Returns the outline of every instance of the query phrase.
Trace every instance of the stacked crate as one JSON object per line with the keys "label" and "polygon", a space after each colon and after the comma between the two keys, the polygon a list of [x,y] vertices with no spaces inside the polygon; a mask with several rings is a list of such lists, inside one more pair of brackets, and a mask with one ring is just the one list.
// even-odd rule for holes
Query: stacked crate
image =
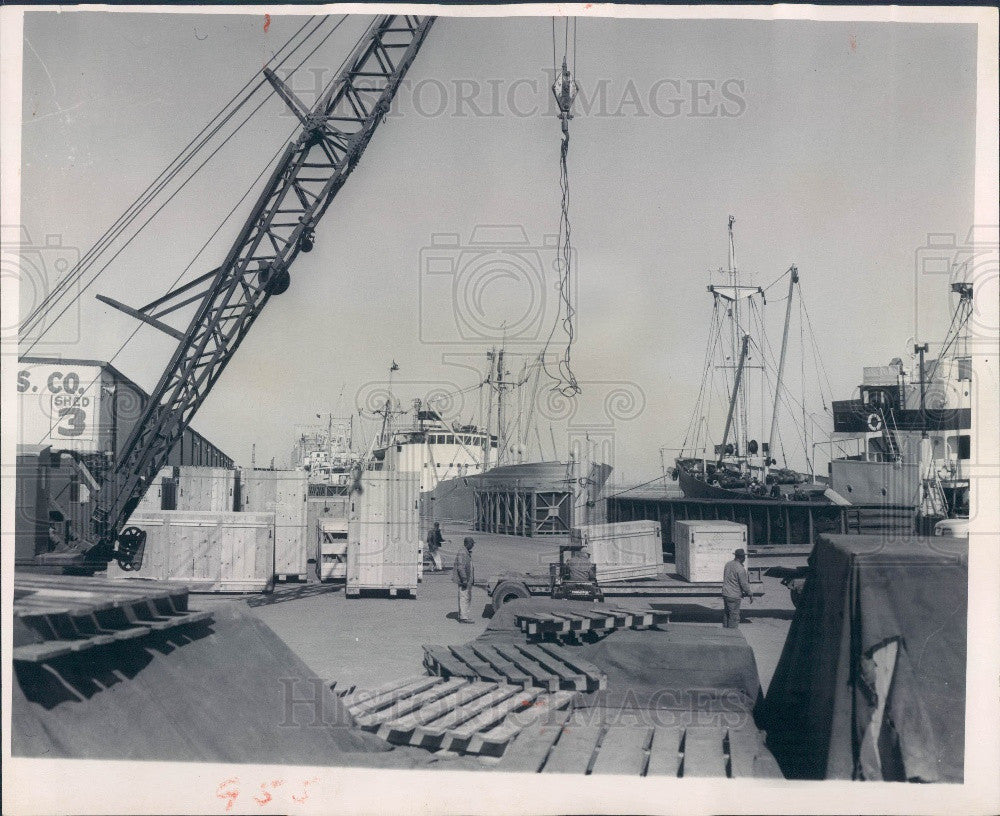
{"label": "stacked crate", "polygon": [[108,564],[108,578],[138,578],[182,581],[193,591],[218,592],[255,592],[264,590],[272,581],[274,574],[274,514],[268,513],[193,511],[159,511],[133,515],[129,523],[142,529],[147,535],[141,566],[138,570],[124,571],[113,561]]}
{"label": "stacked crate", "polygon": [[653,521],[632,521],[581,526],[573,529],[571,535],[571,543],[580,544],[589,555],[596,568],[597,583],[643,578],[654,578],[662,571],[663,555],[660,523]]}
{"label": "stacked crate", "polygon": [[691,582],[718,582],[722,580],[725,563],[733,559],[735,548],[747,549],[747,530],[746,525],[724,520],[675,520],[672,537],[674,542],[676,571],[684,579]]}
{"label": "stacked crate", "polygon": [[403,591],[414,595],[420,576],[422,545],[419,529],[419,473],[392,471],[365,472],[360,482],[360,488],[351,493],[348,515],[347,579],[346,594],[355,598],[363,590],[387,590],[392,597]]}
{"label": "stacked crate", "polygon": [[309,552],[309,543],[307,531],[308,505],[308,485],[307,476],[303,471],[285,470],[251,470],[242,472],[241,485],[242,510],[246,511],[274,513],[275,522],[274,539],[275,562],[273,571],[279,580],[306,581]]}

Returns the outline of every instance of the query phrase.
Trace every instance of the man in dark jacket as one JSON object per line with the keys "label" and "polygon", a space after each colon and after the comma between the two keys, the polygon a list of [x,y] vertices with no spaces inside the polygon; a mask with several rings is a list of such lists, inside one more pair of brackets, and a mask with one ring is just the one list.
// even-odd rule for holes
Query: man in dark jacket
{"label": "man in dark jacket", "polygon": [[459,551],[455,559],[453,574],[453,579],[458,586],[458,615],[460,623],[473,623],[469,616],[472,597],[472,588],[474,581],[474,566],[472,558],[472,552],[474,545],[473,537],[464,537],[464,549]]}
{"label": "man in dark jacket", "polygon": [[734,550],[734,559],[727,563],[724,568],[723,578],[724,628],[739,628],[742,597],[748,597],[752,601],[748,575],[744,563],[746,559],[746,552],[741,548]]}
{"label": "man in dark jacket", "polygon": [[428,554],[434,566],[434,571],[439,571],[443,569],[443,565],[440,552],[441,547],[443,543],[443,537],[440,528],[439,522],[434,522],[433,526],[428,532],[426,540]]}

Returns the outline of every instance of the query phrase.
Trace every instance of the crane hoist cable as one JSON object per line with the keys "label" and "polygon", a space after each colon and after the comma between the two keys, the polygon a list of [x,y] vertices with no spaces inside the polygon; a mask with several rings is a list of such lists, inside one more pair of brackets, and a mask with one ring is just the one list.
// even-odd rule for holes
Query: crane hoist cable
{"label": "crane hoist cable", "polygon": [[[574,77],[576,64],[576,18],[566,18],[563,22],[563,53],[561,67],[556,63],[556,19],[552,17],[554,81],[552,91],[558,107],[562,133],[560,152],[560,215],[555,268],[559,277],[559,307],[542,356],[542,364],[546,374],[555,382],[554,389],[566,397],[574,397],[582,391],[572,370],[571,353],[575,335],[575,311],[572,294],[573,255],[569,209],[569,176],[568,172],[569,122],[573,117],[572,108],[579,88]],[[550,371],[545,361],[545,354],[560,323],[567,338],[566,346],[559,358],[556,373]],[[569,42],[571,27],[573,39],[572,50]]]}

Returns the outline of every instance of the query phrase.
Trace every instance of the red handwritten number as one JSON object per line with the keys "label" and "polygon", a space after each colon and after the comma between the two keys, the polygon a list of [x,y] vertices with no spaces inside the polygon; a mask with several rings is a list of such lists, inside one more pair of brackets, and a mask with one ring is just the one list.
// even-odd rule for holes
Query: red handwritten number
{"label": "red handwritten number", "polygon": [[316,778],[303,781],[303,791],[301,795],[292,794],[291,797],[296,803],[301,804],[305,802],[308,798],[308,785],[316,783],[320,780],[317,778]]}
{"label": "red handwritten number", "polygon": [[263,29],[264,33],[267,33],[269,29],[271,23],[271,19],[269,14],[265,14],[265,19]]}
{"label": "red handwritten number", "polygon": [[228,787],[237,785],[239,780],[236,776],[225,780],[219,784],[216,794],[217,797],[226,801],[225,809],[227,812],[231,810],[236,800],[239,796],[239,789]]}
{"label": "red handwritten number", "polygon": [[284,784],[284,780],[280,779],[277,779],[261,783],[260,787],[263,797],[255,796],[252,798],[261,806],[268,804],[273,798],[267,789],[269,788],[273,790]]}

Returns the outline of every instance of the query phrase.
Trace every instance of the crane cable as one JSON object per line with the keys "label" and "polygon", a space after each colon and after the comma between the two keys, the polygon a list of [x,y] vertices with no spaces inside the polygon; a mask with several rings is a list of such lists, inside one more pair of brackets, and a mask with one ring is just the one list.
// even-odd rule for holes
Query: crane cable
{"label": "crane cable", "polygon": [[[84,254],[76,265],[23,321],[21,329],[22,335],[29,334],[55,305],[72,285],[81,278],[93,263],[108,247],[138,216],[158,193],[167,185],[214,134],[249,98],[256,90],[245,93],[253,81],[253,76],[223,107],[140,194]],[[275,58],[291,44],[315,17],[310,17],[275,54]],[[243,98],[229,114],[212,130],[213,125],[240,98],[242,94]],[[289,53],[293,53],[317,30],[322,21]],[[201,139],[211,129],[211,133]]]}
{"label": "crane cable", "polygon": [[[105,232],[70,272],[22,324],[21,335],[29,335],[88,271],[97,260],[173,180],[267,81],[262,79],[246,94],[256,75],[244,86],[199,133]],[[34,337],[25,353],[29,353],[52,327],[100,276],[111,263],[130,245],[153,219],[236,134],[261,108],[274,94],[273,90],[180,185],[98,270],[90,280],[77,291],[68,304]],[[324,17],[276,66],[281,67],[319,28],[328,18]],[[312,56],[347,18],[345,14],[310,52],[306,59]],[[309,20],[279,50],[275,56],[286,48],[303,31]],[[236,106],[226,114],[226,110],[238,100]],[[304,60],[291,73],[302,67]],[[225,113],[223,120],[214,124]]]}
{"label": "crane cable", "polygon": [[[574,78],[576,65],[576,18],[564,19],[562,68],[556,63],[556,20],[553,16],[552,23],[554,81],[552,89],[559,110],[562,132],[562,140],[560,150],[560,213],[555,268],[559,277],[559,308],[542,355],[542,364],[545,372],[556,384],[552,387],[565,397],[572,398],[582,391],[572,370],[571,361],[571,351],[575,336],[575,311],[572,295],[572,260],[571,227],[569,213],[569,177],[568,173],[569,121],[572,117],[572,106],[578,91],[578,86]],[[567,338],[566,346],[559,359],[556,374],[550,371],[545,361],[545,354],[560,323]],[[572,50],[569,41],[571,26],[573,34]]]}

